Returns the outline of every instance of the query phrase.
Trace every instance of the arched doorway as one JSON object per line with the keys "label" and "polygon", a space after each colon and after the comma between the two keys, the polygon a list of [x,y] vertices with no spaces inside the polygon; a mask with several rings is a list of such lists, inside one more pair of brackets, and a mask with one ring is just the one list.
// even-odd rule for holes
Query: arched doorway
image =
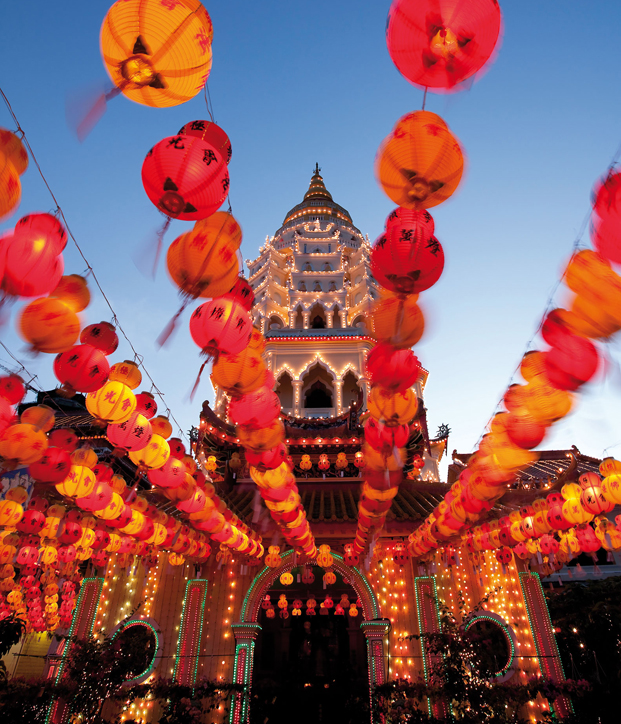
{"label": "arched doorway", "polygon": [[342,397],[342,406],[346,411],[354,403],[358,404],[361,391],[355,374],[350,369],[343,378]]}
{"label": "arched doorway", "polygon": [[324,308],[320,304],[316,303],[311,309],[309,315],[310,324],[310,328],[317,329],[323,329],[327,327],[326,316]]}
{"label": "arched doorway", "polygon": [[276,389],[276,393],[279,397],[281,406],[285,411],[289,413],[292,411],[294,404],[292,377],[286,370],[278,379]]}
{"label": "arched doorway", "polygon": [[[335,592],[335,609],[340,588],[351,590],[361,604],[355,626],[346,620],[347,614],[338,620],[333,613],[308,617],[305,612],[308,595],[316,595],[314,588],[297,580],[297,572],[290,587],[282,586],[279,581],[281,574],[300,568],[293,551],[281,555],[283,565],[275,569],[266,567],[256,576],[247,593],[241,611],[241,621],[232,625],[236,641],[234,681],[250,688],[253,680],[264,681],[263,672],[255,671],[255,645],[264,632],[268,634],[265,611],[261,605],[266,595],[270,595],[276,611],[280,593],[284,593],[291,609],[294,594],[303,600],[302,616],[296,618],[295,626],[288,626],[288,633],[279,633],[279,652],[287,652],[290,676],[281,701],[286,702],[293,694],[297,695],[296,712],[304,712],[308,720],[320,724],[339,720],[338,704],[343,702],[344,682],[337,665],[347,660],[342,673],[355,677],[353,683],[368,682],[374,686],[386,680],[385,639],[390,629],[389,620],[380,618],[379,604],[367,580],[358,568],[345,565],[341,556],[332,552],[334,563],[332,567],[337,576],[337,584],[323,592],[319,567],[314,569],[315,581],[322,596],[317,598],[317,610],[326,593]],[[248,720],[248,703],[253,700],[247,696],[234,696],[230,712],[230,724],[239,724]],[[283,670],[283,662],[275,661],[276,643],[272,635],[271,651],[266,652],[263,640],[258,645],[257,667],[272,659],[274,670]],[[359,674],[352,665],[351,651],[357,647],[356,637],[362,637],[364,658],[357,662]],[[285,706],[283,712],[270,712],[270,721],[277,724],[282,714],[283,721],[290,721],[292,711]],[[273,620],[285,624],[293,619],[291,615],[284,620],[276,613]],[[312,658],[313,646],[322,654]],[[271,591],[279,593],[275,599]],[[300,706],[308,698],[308,705]]]}

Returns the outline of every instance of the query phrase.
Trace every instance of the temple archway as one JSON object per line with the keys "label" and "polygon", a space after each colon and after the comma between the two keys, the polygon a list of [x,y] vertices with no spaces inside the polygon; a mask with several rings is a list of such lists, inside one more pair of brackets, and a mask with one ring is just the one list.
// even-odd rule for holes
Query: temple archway
{"label": "temple archway", "polygon": [[[239,622],[232,624],[236,642],[234,669],[234,682],[241,684],[249,690],[252,684],[254,664],[255,644],[262,630],[259,618],[262,602],[266,594],[284,572],[290,571],[300,565],[294,552],[291,550],[281,555],[282,565],[277,568],[264,567],[254,579],[248,590],[243,603]],[[390,630],[390,623],[388,619],[380,618],[381,614],[377,598],[366,578],[357,567],[347,566],[340,555],[332,552],[333,560],[332,569],[343,577],[353,589],[360,600],[362,619],[360,626],[365,638],[369,684],[373,687],[386,681],[386,667],[385,652],[387,648],[387,636]],[[247,721],[249,696],[234,695],[229,717],[230,724],[238,724]]]}
{"label": "temple archway", "polygon": [[309,315],[310,327],[314,329],[322,329],[327,327],[326,314],[324,308],[320,304],[316,303],[311,309]]}
{"label": "temple archway", "polygon": [[351,406],[353,402],[358,403],[361,390],[356,376],[353,371],[349,370],[343,378],[342,397],[342,406],[345,410]]}
{"label": "temple archway", "polygon": [[291,411],[294,406],[293,384],[291,375],[286,371],[280,375],[277,382],[276,393],[280,400],[281,407],[286,411]]}
{"label": "temple archway", "polygon": [[308,370],[302,378],[302,399],[304,409],[308,410],[311,415],[322,416],[333,414],[334,402],[334,379],[331,373],[317,361]]}

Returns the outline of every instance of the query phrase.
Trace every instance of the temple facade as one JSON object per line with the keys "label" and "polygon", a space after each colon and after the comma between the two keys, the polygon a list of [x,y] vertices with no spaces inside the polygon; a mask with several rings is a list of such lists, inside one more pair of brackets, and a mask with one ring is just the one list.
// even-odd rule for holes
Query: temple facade
{"label": "temple facade", "polygon": [[[363,466],[364,421],[369,384],[365,375],[365,359],[375,342],[365,324],[366,312],[379,291],[369,269],[369,241],[354,225],[349,212],[332,200],[317,167],[302,201],[287,213],[278,231],[267,239],[257,258],[247,262],[256,301],[251,314],[266,336],[266,359],[280,399],[285,438],[301,500],[317,544],[331,546],[328,567],[300,559],[282,538],[251,477],[234,427],[227,418],[227,396],[217,388],[214,403],[204,402],[198,426],[192,431],[192,453],[204,462],[218,494],[233,514],[261,536],[266,550],[276,550],[270,564],[238,559],[224,546],[212,541],[213,555],[200,567],[190,560],[174,566],[166,551],[150,557],[114,554],[105,567],[83,562],[84,575],[70,634],[114,634],[124,624],[149,627],[154,637],[152,660],[136,682],[159,676],[192,685],[201,677],[243,685],[246,695],[235,694],[229,711],[214,715],[233,724],[254,720],[318,722],[340,722],[368,698],[369,687],[391,679],[415,680],[428,675],[431,661],[412,635],[438,630],[440,606],[456,607],[461,595],[470,607],[495,590],[476,622],[490,630],[499,680],[522,681],[539,674],[560,681],[564,676],[543,594],[537,561],[513,557],[509,563],[499,563],[494,551],[469,552],[463,547],[447,547],[419,562],[407,554],[407,536],[439,505],[468,458],[454,453],[447,481],[440,480],[439,465],[448,448],[448,426],[430,436],[424,400],[426,371],[415,385],[419,411],[411,424],[403,481],[388,513],[386,523],[359,560],[347,553],[356,533]],[[518,478],[520,482],[497,504],[497,516],[509,514],[585,471],[595,470],[600,462],[571,451],[555,451]],[[6,658],[9,675],[60,677],[65,649],[44,634],[31,634]],[[57,426],[72,426],[128,479],[134,472],[123,469],[82,403],[58,400]],[[145,482],[139,492],[158,509],[183,519],[174,504]],[[159,720],[148,702],[133,702],[122,719]],[[532,719],[542,717],[550,704],[541,699],[528,711]],[[68,713],[55,709],[49,721],[67,722]],[[556,712],[569,712],[569,701],[558,700]]]}

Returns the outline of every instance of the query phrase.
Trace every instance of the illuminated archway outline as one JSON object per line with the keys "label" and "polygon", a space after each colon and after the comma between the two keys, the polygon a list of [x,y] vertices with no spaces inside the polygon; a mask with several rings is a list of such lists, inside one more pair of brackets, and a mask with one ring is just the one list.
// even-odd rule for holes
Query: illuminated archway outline
{"label": "illuminated archway outline", "polygon": [[492,612],[487,611],[484,613],[477,614],[469,619],[465,627],[466,632],[475,623],[480,620],[494,622],[500,627],[508,643],[510,651],[507,664],[499,671],[494,673],[494,678],[500,682],[504,682],[512,676],[515,670],[512,667],[515,657],[517,643],[515,633],[512,627],[499,615]]}
{"label": "illuminated archway outline", "polygon": [[150,629],[154,636],[156,645],[154,653],[150,661],[144,671],[131,679],[124,682],[124,685],[143,683],[149,675],[153,672],[160,660],[162,653],[163,640],[161,634],[157,628],[157,624],[153,619],[147,618],[133,618],[128,621],[118,624],[112,634],[111,641],[121,632],[138,625],[144,626]]}

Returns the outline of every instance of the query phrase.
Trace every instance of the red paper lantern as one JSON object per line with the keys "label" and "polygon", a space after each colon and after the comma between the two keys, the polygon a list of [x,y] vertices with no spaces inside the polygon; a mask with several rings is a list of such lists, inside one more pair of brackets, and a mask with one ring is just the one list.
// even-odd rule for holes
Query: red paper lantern
{"label": "red paper lantern", "polygon": [[113,495],[113,491],[107,482],[102,481],[98,481],[93,491],[87,496],[76,498],[75,502],[81,509],[91,511],[99,511],[104,509],[111,503]]}
{"label": "red paper lantern", "polygon": [[212,121],[199,120],[187,123],[179,130],[178,135],[185,135],[197,137],[208,143],[220,152],[228,166],[232,156],[232,150],[231,143],[228,136],[224,130]]}
{"label": "red paper lantern", "polygon": [[[381,235],[374,244],[371,253],[371,267],[373,275],[380,285],[392,291],[405,294],[417,293],[428,289],[438,281],[444,268],[444,253],[438,240],[433,236],[426,240],[416,240],[410,228],[393,229],[389,237],[387,233]],[[422,211],[413,213],[428,213]]]}
{"label": "red paper lantern", "polygon": [[26,510],[21,520],[17,523],[16,527],[19,532],[29,535],[36,535],[45,527],[46,521],[46,517],[44,513],[35,509]]}
{"label": "red paper lantern", "polygon": [[547,430],[546,426],[530,417],[527,411],[523,411],[519,410],[509,413],[506,429],[507,434],[510,440],[519,447],[525,449],[531,449],[536,447],[543,441]]}
{"label": "red paper lantern", "polygon": [[159,487],[167,489],[174,489],[179,487],[184,482],[186,474],[186,469],[184,463],[180,460],[171,456],[162,467],[149,470],[147,474],[150,482]]}
{"label": "red paper lantern", "polygon": [[248,282],[244,277],[240,276],[235,284],[229,292],[223,296],[232,298],[241,304],[247,311],[251,311],[255,298],[254,293],[252,288]]}
{"label": "red paper lantern", "polygon": [[372,349],[367,358],[366,363],[367,372],[372,385],[381,385],[392,391],[402,392],[416,383],[422,372],[422,368],[418,359],[410,349],[397,349],[386,343],[380,342]]}
{"label": "red paper lantern", "polygon": [[181,439],[175,437],[171,437],[168,441],[169,443],[171,456],[179,460],[182,460],[186,454],[185,446]]}
{"label": "red paper lantern", "polygon": [[80,335],[80,342],[84,344],[88,344],[100,350],[107,356],[113,353],[118,347],[119,340],[113,325],[107,322],[103,321],[97,324],[93,324],[89,325],[83,329]]}
{"label": "red paper lantern", "polygon": [[190,332],[194,341],[201,349],[203,354],[213,356],[221,354],[236,354],[244,350],[248,345],[252,331],[252,322],[248,313],[241,304],[228,297],[219,297],[197,307],[192,314],[190,321]]}
{"label": "red paper lantern", "polygon": [[281,411],[280,401],[276,393],[264,386],[237,399],[233,398],[229,404],[228,413],[230,418],[234,424],[256,429],[267,427],[277,418]]}
{"label": "red paper lantern", "polygon": [[5,264],[5,272],[2,281],[2,288],[8,295],[23,297],[35,297],[48,294],[56,288],[62,276],[64,265],[62,257],[58,253],[53,243],[44,242],[37,234],[25,233],[5,240],[4,244]]}
{"label": "red paper lantern", "polygon": [[26,393],[26,389],[22,379],[16,374],[5,375],[0,377],[0,397],[4,398],[10,405],[16,405],[22,400]]}
{"label": "red paper lantern", "polygon": [[557,345],[549,350],[545,355],[545,372],[550,383],[555,387],[562,390],[575,391],[596,373],[599,362],[599,357],[596,346],[588,339],[568,334],[562,339],[557,339]]}
{"label": "red paper lantern", "polygon": [[54,361],[54,374],[68,393],[75,394],[75,392],[87,393],[96,391],[104,385],[108,378],[110,366],[103,352],[89,344],[79,344],[57,355]]}
{"label": "red paper lantern", "polygon": [[229,178],[227,167],[222,153],[202,139],[185,135],[167,137],[158,143],[148,152],[142,167],[142,179],[145,190],[149,198],[158,209],[170,217],[185,220],[197,220],[205,218],[218,210],[228,194]]}
{"label": "red paper lantern", "polygon": [[110,442],[117,448],[122,451],[138,451],[144,449],[148,444],[152,436],[152,431],[150,422],[146,417],[139,413],[134,412],[129,419],[121,423],[108,425],[107,430],[107,436]]}
{"label": "red paper lantern", "polygon": [[43,242],[47,246],[51,246],[56,255],[60,254],[66,246],[68,238],[67,233],[63,225],[57,217],[47,213],[39,213],[35,214],[30,214],[21,218],[15,225],[14,236],[25,238],[35,238],[39,243]]}
{"label": "red paper lantern", "polygon": [[149,392],[143,391],[136,395],[136,412],[140,413],[150,420],[157,414],[157,404],[153,395]]}
{"label": "red paper lantern", "polygon": [[489,60],[497,44],[501,26],[501,13],[497,0],[395,0],[390,8],[386,32],[387,45],[391,58],[404,77],[416,86],[432,89],[436,92],[448,91],[480,71]]}
{"label": "red paper lantern", "polygon": [[29,465],[29,473],[32,478],[38,482],[45,483],[61,483],[67,476],[71,467],[71,459],[68,451],[60,447],[56,447],[48,446],[42,457],[37,461]]}
{"label": "red paper lantern", "polygon": [[58,447],[70,453],[77,449],[79,441],[78,437],[73,430],[65,428],[54,430],[49,434],[48,440],[50,446]]}
{"label": "red paper lantern", "polygon": [[364,423],[364,431],[365,439],[373,449],[388,454],[392,453],[394,447],[401,448],[405,446],[409,437],[410,430],[408,425],[392,426],[390,427],[370,416]]}

